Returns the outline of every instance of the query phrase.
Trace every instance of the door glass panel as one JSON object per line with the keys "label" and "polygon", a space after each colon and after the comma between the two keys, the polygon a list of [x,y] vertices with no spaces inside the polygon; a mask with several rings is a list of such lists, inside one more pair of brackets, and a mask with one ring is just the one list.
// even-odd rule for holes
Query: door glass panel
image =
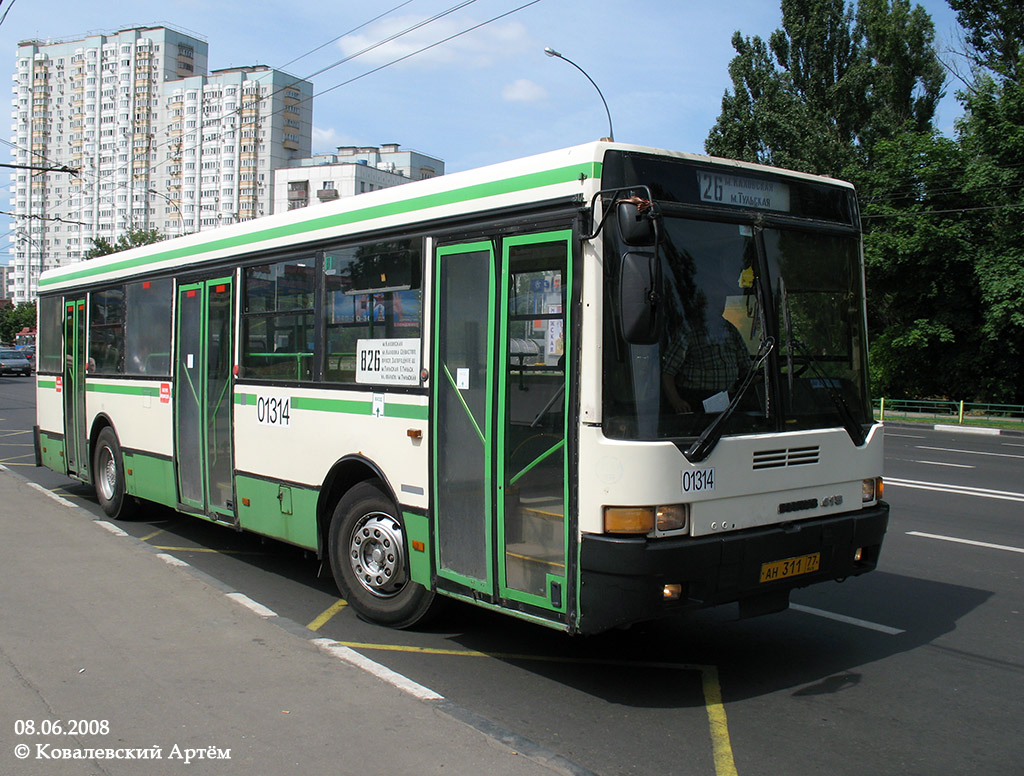
{"label": "door glass panel", "polygon": [[208,312],[206,346],[206,453],[210,508],[231,513],[233,464],[232,460],[231,383],[233,354],[231,284],[215,282],[208,287]]}
{"label": "door glass panel", "polygon": [[201,395],[202,385],[201,372],[202,350],[201,346],[203,293],[201,286],[190,286],[179,289],[178,312],[178,339],[176,351],[175,385],[177,442],[177,459],[179,483],[179,496],[182,503],[199,508],[204,508],[202,473],[203,465],[201,423]]}
{"label": "door glass panel", "polygon": [[506,345],[504,397],[503,495],[504,585],[509,590],[522,592],[543,600],[532,602],[558,609],[563,609],[566,553],[566,487],[565,483],[567,411],[566,331],[567,245],[565,240],[517,244],[533,238],[512,239],[506,246]]}
{"label": "door glass panel", "polygon": [[435,491],[439,569],[475,588],[490,578],[489,547],[491,502],[490,453],[491,383],[489,377],[492,335],[491,303],[492,253],[489,243],[438,250],[437,331],[434,386],[436,394],[435,441],[436,476]]}
{"label": "door glass panel", "polygon": [[87,448],[85,437],[85,380],[86,372],[85,331],[86,317],[84,300],[66,302],[65,307],[65,362],[62,387],[64,395],[65,425],[65,454],[69,472],[84,477],[88,474]]}

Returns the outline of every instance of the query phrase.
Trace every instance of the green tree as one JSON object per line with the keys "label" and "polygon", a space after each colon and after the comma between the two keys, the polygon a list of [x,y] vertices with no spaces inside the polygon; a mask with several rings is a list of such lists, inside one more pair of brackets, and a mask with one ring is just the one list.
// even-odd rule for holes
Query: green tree
{"label": "green tree", "polygon": [[137,247],[162,241],[166,237],[157,229],[132,228],[119,236],[117,240],[113,243],[105,238],[92,238],[93,247],[83,255],[83,259],[87,260]]}
{"label": "green tree", "polygon": [[966,163],[960,144],[933,131],[905,132],[875,144],[873,164],[862,173],[862,221],[865,227],[865,257],[868,282],[872,389],[875,395],[898,397],[973,397],[983,352],[980,294],[975,279],[970,224],[963,218],[961,185]]}
{"label": "green tree", "polygon": [[36,303],[20,303],[15,307],[6,307],[0,310],[0,342],[13,344],[15,335],[24,327],[35,328],[37,320],[36,315]]}
{"label": "green tree", "polygon": [[934,29],[928,14],[907,0],[861,0],[856,9],[840,0],[781,0],[782,28],[773,32],[767,45],[760,37],[744,38],[738,31],[731,42],[738,53],[729,66],[734,89],[723,96],[722,111],[704,146],[709,153],[857,180],[862,169],[869,164],[874,144],[907,129],[927,131],[942,91],[942,69],[933,45]]}
{"label": "green tree", "polygon": [[966,111],[958,126],[958,138],[968,161],[964,177],[964,218],[970,224],[975,276],[980,292],[985,358],[978,380],[978,395],[990,401],[1024,404],[1024,83],[1024,6],[1009,0],[949,0],[964,28],[967,47],[963,53],[972,64],[972,79],[958,95]]}

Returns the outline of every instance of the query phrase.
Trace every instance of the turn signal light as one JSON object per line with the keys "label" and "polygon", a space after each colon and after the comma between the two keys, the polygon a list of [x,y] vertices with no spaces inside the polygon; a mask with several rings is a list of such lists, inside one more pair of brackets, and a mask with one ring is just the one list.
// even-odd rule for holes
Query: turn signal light
{"label": "turn signal light", "polygon": [[606,533],[637,534],[647,534],[654,530],[655,522],[655,511],[653,507],[606,507],[604,509],[604,529]]}

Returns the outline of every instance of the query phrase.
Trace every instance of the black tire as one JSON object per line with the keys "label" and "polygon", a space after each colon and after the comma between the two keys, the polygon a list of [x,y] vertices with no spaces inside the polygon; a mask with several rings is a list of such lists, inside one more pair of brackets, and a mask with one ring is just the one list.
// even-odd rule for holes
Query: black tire
{"label": "black tire", "polygon": [[122,520],[132,519],[137,515],[139,507],[138,501],[126,492],[123,459],[116,435],[112,428],[106,427],[99,434],[93,453],[93,464],[92,471],[96,496],[103,511],[111,518]]}
{"label": "black tire", "polygon": [[407,628],[424,621],[435,613],[439,601],[433,593],[410,579],[407,540],[399,510],[376,481],[358,483],[340,499],[333,513],[329,534],[329,550],[332,572],[339,590],[350,606],[362,617],[375,623],[397,628]]}

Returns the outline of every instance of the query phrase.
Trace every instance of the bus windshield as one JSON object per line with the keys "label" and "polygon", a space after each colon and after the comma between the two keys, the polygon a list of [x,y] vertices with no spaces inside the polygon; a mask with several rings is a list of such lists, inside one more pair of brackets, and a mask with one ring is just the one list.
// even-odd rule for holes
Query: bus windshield
{"label": "bus windshield", "polygon": [[[605,325],[604,385],[605,431],[611,437],[633,439],[685,439],[697,437],[734,403],[721,431],[727,435],[844,426],[849,429],[869,422],[859,243],[857,237],[825,230],[707,220],[669,215],[664,218],[662,241],[658,249],[662,279],[660,341],[652,345],[631,345],[622,340],[615,322],[616,271],[605,276],[613,291],[605,297],[613,307]],[[606,254],[613,264],[618,252],[613,246]]]}

